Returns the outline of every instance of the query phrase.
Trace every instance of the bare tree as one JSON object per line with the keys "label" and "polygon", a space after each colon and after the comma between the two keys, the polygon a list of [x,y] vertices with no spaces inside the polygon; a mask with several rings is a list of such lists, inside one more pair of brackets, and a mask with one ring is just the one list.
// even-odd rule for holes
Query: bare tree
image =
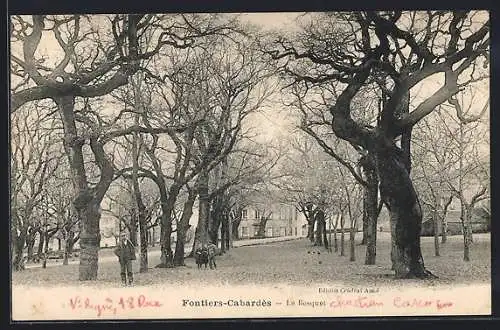
{"label": "bare tree", "polygon": [[[281,167],[282,177],[275,181],[275,185],[284,192],[284,201],[295,204],[298,211],[302,212],[307,220],[308,230],[307,236],[314,245],[324,246],[323,232],[326,234],[326,223],[324,219],[334,212],[333,199],[336,194],[337,187],[331,183],[335,182],[335,175],[332,171],[331,159],[308,137],[298,133],[294,140],[290,143],[291,147],[283,158]],[[321,211],[318,218],[318,211]],[[319,224],[315,221],[320,220]]]}
{"label": "bare tree", "polygon": [[[488,171],[488,161],[485,156],[488,135],[483,118],[489,104],[488,99],[483,105],[473,106],[478,91],[474,89],[466,89],[456,98],[452,98],[438,109],[435,115],[423,121],[423,125],[416,130],[415,149],[418,161],[414,180],[422,186],[422,200],[430,212],[434,224],[435,254],[439,256],[439,227],[442,227],[443,242],[446,242],[446,218],[447,210],[453,199],[457,198],[461,206],[461,216],[462,230],[464,234],[464,260],[470,260],[469,252],[471,240],[471,214],[475,204],[489,198]],[[456,113],[449,113],[445,107],[454,109]]]}
{"label": "bare tree", "polygon": [[[389,12],[369,12],[316,14],[294,40],[278,39],[269,54],[277,60],[286,59],[283,66],[286,75],[291,78],[293,84],[313,84],[328,81],[336,81],[336,96],[331,99],[329,106],[331,128],[335,135],[373,154],[380,183],[381,197],[390,212],[393,246],[391,253],[394,270],[398,278],[418,277],[424,278],[432,275],[424,266],[420,245],[420,233],[422,214],[419,200],[410,177],[411,164],[410,155],[411,130],[417,123],[441,104],[457,93],[460,88],[477,80],[482,73],[481,65],[488,66],[489,32],[489,23],[486,12],[449,11],[408,12],[394,11]],[[375,125],[367,125],[353,115],[354,101],[366,87],[372,85],[383,93],[383,105]],[[439,76],[442,85],[430,93],[410,112],[407,105],[411,90],[417,85]]]}
{"label": "bare tree", "polygon": [[447,177],[446,173],[456,165],[458,160],[453,150],[454,146],[450,143],[448,134],[440,124],[441,119],[434,116],[430,116],[423,120],[421,125],[414,132],[413,143],[413,151],[412,158],[415,165],[412,175],[417,190],[423,205],[424,215],[428,215],[433,224],[435,255],[439,257],[440,251],[439,235],[441,230],[442,239],[443,243],[446,242],[446,233],[447,229],[446,220],[447,211],[453,199],[453,195],[450,190],[447,184]]}
{"label": "bare tree", "polygon": [[[328,106],[330,99],[336,95],[336,85],[332,83],[306,86],[307,94],[313,94],[309,97],[295,85],[292,92],[294,99],[290,104],[300,110],[301,118],[300,129],[312,137],[323,150],[336,161],[347,169],[351,174],[364,188],[363,205],[364,209],[363,224],[363,238],[361,244],[367,246],[365,264],[375,264],[376,256],[377,219],[382,205],[378,200],[378,177],[376,171],[374,155],[360,146],[356,146],[356,153],[346,152],[346,142],[330,133],[331,119],[321,110]],[[356,117],[367,126],[376,120],[376,102],[372,101],[379,97],[371,90],[363,91],[363,97],[357,101],[356,106],[366,110],[361,113],[356,113]],[[380,109],[381,102],[377,105]]]}
{"label": "bare tree", "polygon": [[[210,239],[213,243],[218,241],[217,234],[220,227],[221,231],[221,252],[223,253],[230,248],[230,217],[231,209],[237,205],[238,194],[242,191],[251,191],[255,194],[262,192],[264,194],[270,183],[278,177],[279,173],[272,173],[281,156],[280,150],[274,148],[270,145],[265,145],[251,141],[250,139],[241,139],[236,143],[232,152],[213,170],[214,174],[213,184],[210,190],[210,199],[212,209],[210,227],[209,225]],[[256,229],[263,238],[265,235],[265,223],[269,218],[263,215],[261,219],[262,226]],[[239,216],[241,216],[241,209]]]}
{"label": "bare tree", "polygon": [[[11,240],[14,249],[12,259],[13,269],[20,270],[22,265],[24,245],[28,242],[31,256],[36,233],[40,232],[41,220],[36,218],[34,212],[40,205],[44,196],[45,186],[61,161],[60,145],[58,145],[58,138],[54,130],[55,121],[42,115],[43,109],[35,104],[29,113],[26,108],[12,115],[11,148],[11,192],[10,196],[12,221],[11,226]],[[44,211],[38,209],[37,216],[41,215]]]}
{"label": "bare tree", "polygon": [[[487,123],[481,121],[489,105],[488,99],[480,109],[473,106],[475,97],[474,89],[469,90],[472,95],[468,103],[461,93],[458,98],[453,97],[448,100],[455,111],[455,116],[447,116],[455,120],[442,120],[443,127],[449,136],[450,144],[454,146],[456,159],[458,164],[446,175],[448,186],[452,193],[460,202],[461,212],[460,216],[464,240],[464,261],[470,261],[470,248],[472,241],[472,217],[474,208],[480,201],[489,199],[489,154],[484,151],[489,146],[489,136]],[[481,140],[476,139],[481,135]]]}
{"label": "bare tree", "polygon": [[67,183],[70,179],[69,167],[67,162],[61,162],[53,174],[51,180],[44,185],[44,208],[43,213],[53,220],[45,223],[49,226],[46,230],[40,232],[40,239],[39,254],[43,253],[43,245],[51,236],[57,232],[60,236],[64,243],[64,249],[63,265],[67,265],[69,257],[73,250],[74,245],[79,239],[78,218],[72,204],[72,197],[68,193]]}
{"label": "bare tree", "polygon": [[210,194],[209,190],[210,172],[218,164],[233,150],[237,141],[244,137],[247,133],[242,127],[244,120],[253,112],[257,111],[270,94],[274,92],[273,86],[268,84],[268,79],[274,72],[267,62],[264,62],[257,52],[255,42],[244,35],[237,35],[235,40],[224,39],[212,44],[212,48],[208,48],[203,55],[207,75],[204,80],[203,87],[200,91],[198,108],[209,110],[201,129],[194,133],[198,151],[198,163],[202,164],[204,159],[210,160],[213,165],[202,170],[199,175],[198,187],[199,199],[199,221],[197,229],[196,241],[203,245],[207,243],[209,230],[218,226],[210,226]]}
{"label": "bare tree", "polygon": [[[12,88],[11,101],[11,111],[15,111],[23,105],[29,102],[42,99],[50,99],[56,104],[63,123],[65,135],[65,146],[70,157],[75,196],[73,203],[80,219],[81,233],[80,244],[81,248],[79,280],[96,280],[98,264],[100,204],[113,178],[113,166],[104,149],[105,143],[116,137],[141,131],[164,132],[173,128],[148,129],[135,126],[102,135],[102,128],[102,118],[86,103],[82,110],[86,116],[82,116],[74,109],[78,98],[93,98],[106,95],[118,88],[127,84],[130,76],[139,71],[148,71],[140,63],[157,55],[164,46],[183,48],[189,48],[198,36],[215,33],[221,30],[220,26],[213,27],[214,20],[210,17],[154,15],[70,16],[62,17],[55,16],[33,15],[30,20],[23,17],[15,17],[11,37],[22,49],[22,57],[15,52],[11,54],[12,72],[22,82]],[[43,37],[42,30],[53,35],[63,56],[62,60],[52,67],[41,64],[41,59],[35,58]],[[83,148],[87,141],[100,170],[100,178],[97,184],[89,185],[84,163]],[[79,133],[77,122],[81,121],[91,126],[90,134]],[[143,40],[152,34],[156,37],[156,42],[152,45]],[[192,20],[199,20],[199,27],[194,27]],[[94,115],[95,120],[89,122],[89,115]]]}

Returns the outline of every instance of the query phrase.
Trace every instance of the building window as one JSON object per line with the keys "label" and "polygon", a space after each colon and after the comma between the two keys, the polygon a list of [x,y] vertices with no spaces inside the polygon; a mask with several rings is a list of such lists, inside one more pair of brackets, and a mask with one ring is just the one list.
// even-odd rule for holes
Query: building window
{"label": "building window", "polygon": [[248,228],[246,227],[242,227],[242,237],[247,237],[248,235]]}
{"label": "building window", "polygon": [[259,219],[259,211],[257,210],[255,210],[255,219]]}
{"label": "building window", "polygon": [[243,219],[247,219],[248,215],[248,213],[246,209],[243,209],[242,212],[242,217]]}

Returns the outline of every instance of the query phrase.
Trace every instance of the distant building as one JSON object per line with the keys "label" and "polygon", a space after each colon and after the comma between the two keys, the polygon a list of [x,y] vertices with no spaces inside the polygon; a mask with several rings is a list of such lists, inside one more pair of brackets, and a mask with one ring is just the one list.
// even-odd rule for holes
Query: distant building
{"label": "distant building", "polygon": [[[471,224],[471,228],[473,233],[489,232],[491,230],[489,217],[484,214],[481,208],[474,208],[472,214]],[[460,220],[461,211],[453,209],[454,210],[448,210],[446,215],[447,229],[447,235],[456,235],[463,234],[462,229],[461,218]],[[421,235],[424,236],[434,236],[434,224],[431,217],[429,216],[423,219]],[[438,228],[438,234],[441,234],[443,228]]]}
{"label": "distant building", "polygon": [[[242,239],[255,238],[257,235],[258,226],[261,216],[265,216],[269,215],[269,219],[266,224],[265,229],[265,237],[297,236],[304,237],[307,235],[307,223],[303,214],[297,211],[295,207],[291,205],[279,203],[276,203],[269,206],[264,210],[255,206],[249,206],[242,211],[242,220],[238,228],[239,238]],[[100,225],[100,233],[101,235],[100,248],[108,248],[116,246],[120,231],[120,220],[108,212],[103,212],[101,216]],[[198,209],[196,205],[193,209],[193,213],[189,222],[191,226],[188,231],[186,244],[192,244],[195,229],[198,222]],[[64,243],[63,238],[58,232],[49,242],[49,249],[55,251],[64,249]],[[148,235],[149,242],[158,245],[160,242],[160,227],[149,228]],[[172,244],[175,243],[177,234],[175,230],[175,223],[173,223],[173,232],[171,238]],[[79,241],[74,244],[74,250],[79,250]],[[138,227],[137,238],[139,238],[139,229]],[[219,238],[222,237],[219,230]],[[121,229],[124,229],[123,224]]]}
{"label": "distant building", "polygon": [[250,206],[242,210],[242,219],[239,225],[238,230],[239,238],[244,239],[253,238],[258,236],[259,223],[260,223],[262,217],[268,217],[265,228],[264,235],[266,237],[299,236],[306,236],[307,232],[305,228],[306,219],[303,214],[299,212],[294,206],[287,204],[279,203],[275,203],[264,207]]}
{"label": "distant building", "polygon": [[[457,235],[462,234],[462,227],[460,217],[460,203],[454,200],[450,205],[446,215],[448,235]],[[485,214],[481,207],[477,207],[473,211],[471,224],[473,233],[488,232],[491,230],[491,221],[489,215]],[[421,234],[423,236],[434,236],[434,227],[431,212],[423,208],[423,214]],[[389,232],[391,231],[389,214],[385,206],[382,210],[378,219],[378,227],[379,231]],[[438,228],[440,235],[442,228]]]}

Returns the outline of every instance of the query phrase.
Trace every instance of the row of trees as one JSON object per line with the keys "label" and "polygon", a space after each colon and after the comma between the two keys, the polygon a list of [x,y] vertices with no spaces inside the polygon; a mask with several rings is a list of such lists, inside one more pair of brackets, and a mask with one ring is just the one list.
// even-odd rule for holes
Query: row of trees
{"label": "row of trees", "polygon": [[[22,251],[30,231],[43,216],[36,214],[42,205],[53,208],[54,201],[43,200],[54,192],[47,182],[61,182],[66,192],[70,181],[74,192],[68,212],[57,224],[77,224],[81,250],[79,280],[96,279],[100,236],[99,223],[102,208],[110,194],[115,198],[126,186],[130,230],[140,227],[141,270],[147,270],[147,229],[159,222],[161,234],[161,268],[183,265],[184,240],[194,204],[197,199],[199,214],[194,246],[218,241],[218,231],[222,228],[222,248],[227,250],[243,209],[255,189],[263,191],[270,179],[286,192],[284,200],[294,202],[307,218],[310,238],[318,245],[328,245],[326,225],[329,213],[349,214],[352,229],[358,216],[362,217],[363,241],[367,245],[366,264],[375,264],[377,219],[383,205],[390,211],[393,267],[397,277],[425,277],[433,275],[425,269],[420,248],[422,201],[431,208],[435,223],[444,217],[448,195],[461,201],[466,250],[470,243],[470,213],[476,203],[488,197],[488,167],[478,143],[470,143],[486,110],[466,109],[466,88],[473,89],[488,77],[489,23],[486,13],[461,11],[319,13],[304,15],[297,32],[262,35],[253,27],[241,24],[236,15],[93,15],[13,17],[11,27],[11,115],[20,122],[13,135],[28,134],[13,141],[12,150],[21,150],[14,159],[12,182],[13,228],[16,256]],[[247,123],[273,93],[280,82],[287,106],[300,113],[300,125],[289,156],[276,179],[272,173],[282,153],[255,142]],[[453,148],[433,147],[438,132],[447,132]],[[177,231],[176,251],[172,251],[171,233]],[[36,122],[40,128],[22,128],[24,123]],[[35,164],[25,162],[33,150]],[[48,179],[60,170],[60,181]],[[38,142],[27,148],[26,139]],[[469,187],[478,188],[476,193],[468,194]],[[446,166],[446,175],[435,175]],[[263,215],[261,233],[268,217]],[[53,219],[53,212],[40,212]],[[124,217],[124,209],[114,210]],[[457,122],[450,121],[452,111]]]}
{"label": "row of trees", "polygon": [[23,249],[27,245],[27,259],[32,261],[34,254],[34,244],[38,235],[39,241],[37,252],[37,257],[46,256],[49,248],[49,240],[57,234],[64,242],[64,263],[67,263],[68,255],[79,238],[78,231],[78,219],[71,205],[71,200],[67,188],[67,176],[64,169],[64,165],[67,161],[62,150],[61,133],[56,121],[44,113],[52,110],[41,104],[36,104],[31,111],[19,111],[12,114],[11,119],[13,132],[11,142],[11,192],[10,196],[11,208],[11,241],[14,254],[13,267],[18,270],[23,267]]}
{"label": "row of trees", "polygon": [[[413,277],[424,278],[432,275],[424,266],[420,245],[420,235],[422,219],[422,207],[412,177],[411,147],[413,130],[429,115],[445,104],[453,105],[459,118],[461,130],[468,121],[457,98],[465,88],[476,85],[488,76],[489,50],[489,24],[487,13],[461,11],[449,12],[437,11],[415,12],[390,11],[390,12],[321,13],[304,16],[298,32],[278,35],[266,47],[268,55],[280,64],[282,76],[290,95],[289,104],[300,110],[302,117],[301,129],[313,137],[324,150],[341,164],[365,188],[364,201],[365,228],[367,248],[367,264],[375,260],[376,222],[380,205],[384,204],[390,213],[392,244],[391,259],[396,276],[402,278]],[[342,140],[343,145],[350,145],[358,154],[357,159],[362,171],[357,170],[351,159],[336,148],[342,144],[336,140]],[[448,188],[465,202],[464,191],[450,183]],[[487,186],[483,186],[469,201],[476,201],[486,195]],[[464,168],[465,148],[459,146],[459,171]],[[462,220],[467,224],[467,210],[463,208]],[[461,172],[458,181],[464,183]],[[429,139],[435,143],[435,135]],[[464,135],[459,135],[471,144]],[[477,181],[468,181],[477,186]],[[432,127],[433,134],[437,127]]]}
{"label": "row of trees", "polygon": [[451,203],[455,200],[460,207],[460,219],[464,241],[464,260],[470,261],[470,246],[472,242],[472,218],[474,210],[481,204],[488,210],[490,206],[481,202],[489,199],[489,121],[487,112],[489,100],[482,100],[482,104],[478,103],[479,93],[474,89],[469,88],[460,94],[458,99],[450,99],[448,104],[443,105],[431,116],[423,121],[422,126],[415,130],[413,142],[413,151],[412,158],[415,165],[412,175],[428,218],[433,224],[435,248],[435,255],[440,256],[440,247],[439,234],[441,233],[441,242],[446,244],[447,236],[447,228],[446,215]]}
{"label": "row of trees", "polygon": [[[277,153],[252,141],[251,131],[244,124],[251,114],[258,111],[273,90],[268,78],[273,74],[273,66],[258,55],[253,39],[244,34],[252,27],[243,27],[234,16],[210,15],[139,15],[59,16],[35,15],[31,17],[13,17],[11,29],[12,51],[11,61],[12,77],[11,112],[13,117],[26,112],[28,117],[37,112],[57,127],[39,127],[43,134],[58,134],[54,139],[58,144],[56,155],[61,163],[53,166],[47,160],[40,175],[51,177],[50,171],[62,171],[61,178],[66,196],[70,188],[67,183],[72,181],[71,217],[78,219],[80,252],[79,280],[93,280],[97,278],[100,232],[99,223],[103,204],[110,204],[107,199],[109,188],[116,193],[126,186],[134,206],[128,222],[132,233],[135,225],[140,229],[141,271],[147,271],[147,230],[158,218],[161,234],[161,254],[160,267],[170,267],[184,264],[184,241],[194,202],[198,199],[199,218],[195,240],[196,245],[218,242],[217,231],[222,226],[224,248],[230,236],[229,219],[246,191],[262,182],[276,162]],[[22,218],[33,224],[38,216],[28,213],[32,204],[40,201],[41,191],[32,192],[34,203],[12,195],[12,208],[17,211],[26,208]],[[21,255],[25,239],[17,229],[27,227],[14,216],[13,227],[17,230],[15,256]],[[146,197],[143,192],[146,182],[153,183],[155,198]],[[37,188],[53,191],[42,178],[33,178]],[[171,233],[177,231],[175,254],[171,249]],[[14,192],[24,192],[16,177],[12,184]],[[158,199],[160,206],[160,214],[154,214],[152,205]],[[178,219],[174,212],[179,204],[184,205]],[[41,149],[39,154],[33,154],[36,160],[49,153]],[[24,174],[26,168],[17,167],[11,172]],[[53,43],[50,54],[44,53],[44,46]],[[13,130],[13,136],[21,136],[21,130]],[[33,145],[37,148],[42,146],[39,139]],[[23,142],[13,141],[14,149]],[[46,108],[38,108],[42,101]]]}

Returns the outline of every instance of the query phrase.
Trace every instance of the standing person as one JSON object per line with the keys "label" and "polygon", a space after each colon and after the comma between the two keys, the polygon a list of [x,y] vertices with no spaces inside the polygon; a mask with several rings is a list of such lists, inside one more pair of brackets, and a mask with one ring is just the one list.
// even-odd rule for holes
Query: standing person
{"label": "standing person", "polygon": [[114,251],[115,255],[118,256],[119,261],[120,265],[121,274],[121,278],[124,285],[127,285],[127,278],[128,280],[128,284],[132,285],[133,280],[132,265],[132,260],[136,260],[135,247],[130,240],[127,232],[122,232],[120,235],[120,239],[119,243],[117,247]]}

